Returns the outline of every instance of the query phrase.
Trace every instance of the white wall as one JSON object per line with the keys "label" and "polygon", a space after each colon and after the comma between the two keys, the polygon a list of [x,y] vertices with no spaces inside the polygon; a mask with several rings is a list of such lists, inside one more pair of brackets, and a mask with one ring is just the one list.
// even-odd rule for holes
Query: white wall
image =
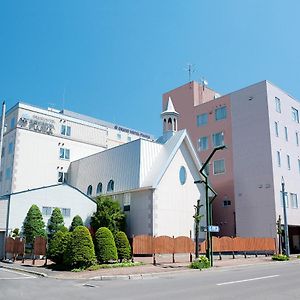
{"label": "white wall", "polygon": [[[83,221],[88,224],[90,217],[95,210],[96,212],[96,203],[91,200],[75,189],[66,185],[59,185],[57,186],[38,189],[11,195],[10,200],[9,232],[15,228],[22,228],[24,220],[31,205],[36,204],[40,209],[42,213],[42,206],[51,207],[70,208],[71,212],[70,217],[64,217],[64,222],[66,227],[70,227],[73,217],[76,215],[80,215]],[[43,215],[46,226],[50,216]]]}
{"label": "white wall", "polygon": [[[198,170],[193,162],[184,141],[180,147],[166,171],[154,193],[153,200],[153,234],[157,236],[161,235],[176,236],[190,236],[190,229],[192,232],[192,236],[194,239],[194,220],[193,216],[195,213],[194,205],[197,203],[197,199],[201,198],[201,204],[204,204],[200,211],[204,216],[201,221],[201,226],[206,226],[205,209],[205,193],[202,185],[194,184],[194,180],[199,180]],[[181,166],[185,167],[187,174],[186,183],[182,186],[179,179],[179,171]],[[205,238],[204,233],[202,232],[200,238]]]}
{"label": "white wall", "polygon": [[270,141],[270,132],[268,116],[268,107],[266,86],[266,82],[264,81],[231,94],[232,122],[233,150],[233,166],[236,212],[236,220],[237,236],[276,237],[275,214],[274,191],[271,148]]}

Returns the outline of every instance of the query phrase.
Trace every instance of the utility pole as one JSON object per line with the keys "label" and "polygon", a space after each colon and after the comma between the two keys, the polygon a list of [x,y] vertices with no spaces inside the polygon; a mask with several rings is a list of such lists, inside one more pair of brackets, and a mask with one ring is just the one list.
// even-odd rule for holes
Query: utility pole
{"label": "utility pole", "polygon": [[197,205],[193,206],[195,207],[195,215],[193,216],[195,220],[195,258],[197,259],[199,256],[199,241],[200,223],[201,219],[203,216],[204,215],[200,215],[200,208],[204,205],[200,205],[200,200],[201,199],[197,200]]}
{"label": "utility pole", "polygon": [[284,230],[285,248],[285,255],[289,257],[290,255],[289,242],[288,225],[287,217],[286,206],[285,188],[285,183],[284,178],[282,175],[281,183],[282,191],[283,203],[284,221]]}

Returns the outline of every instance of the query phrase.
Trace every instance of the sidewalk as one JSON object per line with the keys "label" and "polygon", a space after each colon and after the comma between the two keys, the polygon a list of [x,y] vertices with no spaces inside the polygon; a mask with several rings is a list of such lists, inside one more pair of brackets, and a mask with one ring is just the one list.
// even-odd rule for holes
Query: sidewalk
{"label": "sidewalk", "polygon": [[[153,276],[171,274],[178,274],[178,272],[191,272],[196,271],[189,268],[188,269],[189,263],[185,257],[176,257],[176,263],[172,263],[170,257],[166,255],[165,256],[157,256],[157,265],[153,266],[151,257],[146,258],[142,257],[135,258],[136,263],[138,261],[145,263],[143,265],[132,267],[101,269],[94,271],[70,272],[72,271],[55,271],[44,266],[44,260],[36,260],[34,267],[32,264],[32,260],[27,260],[23,265],[20,260],[12,264],[0,262],[0,267],[21,271],[45,277],[49,277],[59,279],[74,279],[97,280],[131,279],[140,279]],[[216,255],[214,258],[214,266],[211,270],[228,267],[236,267],[244,265],[262,264],[269,263],[278,263],[272,261],[271,257],[259,256],[257,258],[253,256],[248,256],[245,258],[240,255],[234,259],[230,256],[223,256],[221,261]],[[291,257],[291,261],[296,258]]]}

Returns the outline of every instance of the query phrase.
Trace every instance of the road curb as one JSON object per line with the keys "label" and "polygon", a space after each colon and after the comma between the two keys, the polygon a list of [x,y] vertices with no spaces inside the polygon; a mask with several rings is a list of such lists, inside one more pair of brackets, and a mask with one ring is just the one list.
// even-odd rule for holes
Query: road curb
{"label": "road curb", "polygon": [[34,275],[36,275],[42,277],[49,277],[46,273],[34,271],[35,270],[28,270],[21,268],[16,267],[14,266],[12,267],[8,265],[1,264],[0,267],[0,268],[16,271],[20,272],[27,273]]}

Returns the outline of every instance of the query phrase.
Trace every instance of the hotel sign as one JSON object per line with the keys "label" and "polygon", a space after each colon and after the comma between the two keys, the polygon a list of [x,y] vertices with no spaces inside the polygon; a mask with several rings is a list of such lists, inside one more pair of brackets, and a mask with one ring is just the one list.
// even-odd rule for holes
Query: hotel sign
{"label": "hotel sign", "polygon": [[151,137],[149,135],[139,132],[125,128],[115,125],[114,128],[114,129],[119,130],[119,131],[128,133],[139,136],[145,138],[150,139]]}
{"label": "hotel sign", "polygon": [[35,115],[32,116],[24,115],[18,120],[18,125],[23,128],[37,132],[46,134],[53,135],[55,129],[54,126],[54,120],[50,119],[48,119]]}

